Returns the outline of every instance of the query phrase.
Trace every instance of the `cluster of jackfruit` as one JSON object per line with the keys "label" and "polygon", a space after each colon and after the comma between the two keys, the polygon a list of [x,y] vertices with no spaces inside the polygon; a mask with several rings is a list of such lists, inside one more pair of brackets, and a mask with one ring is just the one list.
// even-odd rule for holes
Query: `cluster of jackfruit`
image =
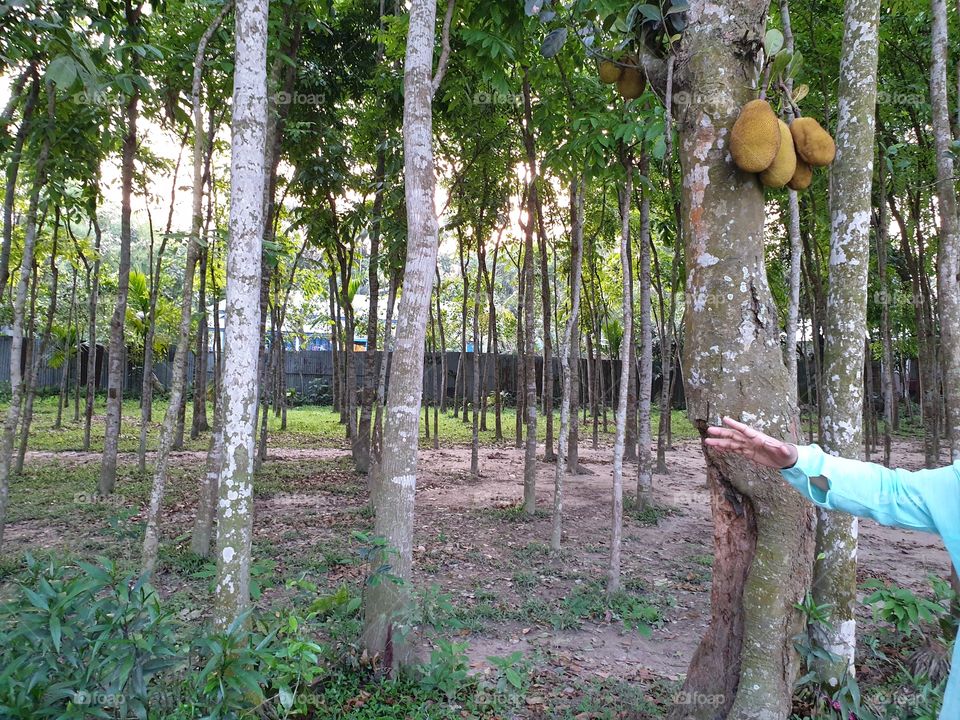
{"label": "cluster of jackfruit", "polygon": [[812,179],[812,167],[829,165],[833,161],[836,150],[834,140],[815,119],[808,117],[795,118],[789,126],[778,118],[767,101],[758,99],[746,104],[741,110],[740,114],[731,131],[730,150],[734,161],[742,171],[760,174],[761,183],[768,187],[780,188],[787,186],[794,190],[806,190]]}
{"label": "cluster of jackfruit", "polygon": [[642,95],[646,86],[646,78],[639,66],[638,59],[634,56],[628,55],[621,59],[620,63],[608,60],[601,62],[598,69],[599,78],[603,84],[611,84],[616,83],[618,93],[625,99],[635,99]]}

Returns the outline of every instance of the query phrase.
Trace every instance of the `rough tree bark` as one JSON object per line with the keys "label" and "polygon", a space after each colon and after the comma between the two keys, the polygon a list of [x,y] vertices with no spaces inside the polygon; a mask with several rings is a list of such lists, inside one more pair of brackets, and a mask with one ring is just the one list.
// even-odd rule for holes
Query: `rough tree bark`
{"label": "rough tree bark", "polygon": [[[413,0],[410,4],[404,75],[404,107],[403,130],[405,191],[408,225],[407,252],[402,294],[397,312],[397,327],[388,394],[382,451],[372,492],[375,515],[375,535],[384,539],[391,557],[380,560],[390,564],[392,574],[406,581],[410,580],[418,450],[418,419],[422,393],[425,333],[437,255],[438,223],[434,201],[436,183],[432,142],[432,95],[442,75],[442,62],[436,77],[431,79],[437,4],[432,0]],[[371,657],[379,656],[388,668],[407,665],[414,659],[403,617],[412,599],[408,585],[385,581],[366,585],[363,644]]]}
{"label": "rough tree bark", "polygon": [[[824,451],[860,460],[863,454],[864,362],[874,146],[874,112],[876,103],[877,43],[879,0],[846,0],[836,133],[837,155],[831,169],[830,193],[831,241],[827,314],[824,330],[824,374],[822,379],[824,411],[822,422]],[[853,516],[818,509],[816,556],[812,593],[817,603],[831,603],[831,626],[810,625],[812,639],[838,658],[815,663],[821,682],[836,688],[853,665],[855,646],[856,563],[858,519]]]}
{"label": "rough tree bark", "polygon": [[264,223],[265,155],[267,116],[267,88],[266,67],[268,2],[261,0],[237,0],[235,17],[236,65],[234,76],[231,163],[230,238],[227,255],[224,361],[221,402],[223,415],[223,463],[219,482],[216,601],[213,619],[218,630],[226,630],[248,610],[253,514],[252,484],[255,446],[255,422],[257,418],[261,264]]}
{"label": "rough tree bark", "polygon": [[[764,0],[696,0],[688,12],[689,25],[680,40],[676,65],[674,109],[680,140],[682,227],[687,269],[684,362],[689,418],[702,435],[725,414],[740,418],[770,434],[786,437],[796,422],[788,391],[788,376],[783,363],[777,313],[767,281],[764,250],[764,192],[756,176],[740,172],[729,159],[728,136],[741,107],[757,94],[749,85],[757,80],[767,4]],[[714,563],[710,623],[690,664],[683,689],[689,702],[675,705],[671,719],[781,720],[790,714],[793,683],[800,667],[792,639],[802,628],[802,616],[794,607],[807,592],[812,564],[813,512],[796,493],[786,493],[778,473],[704,447],[714,526]]]}

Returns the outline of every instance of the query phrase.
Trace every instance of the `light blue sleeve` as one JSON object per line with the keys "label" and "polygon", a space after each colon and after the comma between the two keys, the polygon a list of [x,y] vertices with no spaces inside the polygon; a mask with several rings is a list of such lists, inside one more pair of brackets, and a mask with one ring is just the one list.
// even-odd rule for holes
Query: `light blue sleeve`
{"label": "light blue sleeve", "polygon": [[[881,524],[954,536],[960,529],[960,473],[957,465],[937,469],[912,472],[899,469],[890,469],[878,464],[845,459],[827,454],[817,445],[798,446],[798,459],[794,466],[780,471],[786,480],[817,506],[875,520]],[[819,475],[827,478],[829,489],[824,492],[810,481]]]}

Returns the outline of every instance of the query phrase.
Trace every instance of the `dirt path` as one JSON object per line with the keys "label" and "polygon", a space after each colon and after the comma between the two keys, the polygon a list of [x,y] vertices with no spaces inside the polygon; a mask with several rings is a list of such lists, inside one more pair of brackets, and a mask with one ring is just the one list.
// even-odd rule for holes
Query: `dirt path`
{"label": "dirt path", "polygon": [[[678,679],[685,671],[709,618],[710,565],[712,560],[712,528],[699,443],[687,441],[668,454],[669,475],[654,477],[656,503],[667,510],[654,518],[626,515],[623,536],[623,575],[625,587],[662,610],[663,622],[646,638],[602,617],[564,628],[565,618],[556,610],[570,597],[603,579],[609,546],[609,506],[612,481],[611,448],[581,449],[582,474],[567,478],[563,553],[557,558],[547,552],[555,465],[540,463],[537,475],[538,514],[530,520],[515,508],[522,500],[523,451],[509,446],[481,448],[481,479],[469,477],[469,447],[421,451],[415,539],[415,582],[422,588],[436,586],[450,596],[468,621],[460,634],[468,642],[472,666],[482,668],[490,655],[505,656],[519,649],[541,665],[572,676]],[[348,449],[270,449],[271,459],[296,464],[304,477],[256,500],[255,541],[271,544],[280,560],[277,573],[287,572],[287,564],[333,547],[349,548],[349,529],[360,522],[365,503],[364,482],[350,472]],[[925,589],[927,574],[945,575],[950,565],[939,537],[882,527],[865,520],[860,525],[861,579],[878,576],[919,591]],[[97,528],[55,528],[27,521],[8,526],[11,545],[24,549],[97,542]],[[189,499],[165,509],[163,537],[180,537],[189,529],[194,509]],[[100,462],[98,453],[30,453],[30,462],[57,462],[68,466]],[[923,465],[916,446],[902,441],[895,446],[896,464],[911,470]],[[177,464],[204,462],[205,452],[176,452]],[[345,566],[330,573],[330,580],[351,579],[361,569]],[[636,465],[627,465],[625,487],[631,493]],[[861,620],[869,625],[869,614],[861,612]]]}

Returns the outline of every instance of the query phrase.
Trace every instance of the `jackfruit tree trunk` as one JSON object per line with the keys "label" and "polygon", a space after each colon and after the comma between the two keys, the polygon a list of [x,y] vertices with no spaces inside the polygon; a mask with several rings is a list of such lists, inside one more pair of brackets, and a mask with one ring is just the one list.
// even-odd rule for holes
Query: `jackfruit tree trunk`
{"label": "jackfruit tree trunk", "polygon": [[570,280],[571,309],[565,326],[560,352],[562,387],[559,436],[555,472],[551,543],[551,550],[558,551],[562,547],[563,493],[568,454],[568,429],[570,424],[573,386],[572,378],[576,368],[572,346],[579,319],[583,249],[583,222],[585,181],[582,176],[571,183],[571,257]]}
{"label": "jackfruit tree trunk", "polygon": [[380,656],[386,668],[409,664],[414,659],[405,619],[413,599],[410,586],[418,448],[418,421],[422,395],[425,334],[437,256],[438,222],[434,204],[435,174],[432,140],[432,68],[437,4],[431,0],[413,0],[410,4],[404,79],[404,109],[403,130],[405,190],[408,225],[406,265],[397,317],[381,455],[372,491],[375,514],[375,535],[385,540],[389,555],[381,560],[391,565],[390,573],[405,581],[401,584],[384,580],[366,585],[363,644],[370,657]]}
{"label": "jackfruit tree trunk", "polygon": [[[740,172],[729,160],[729,132],[743,105],[757,94],[749,86],[758,76],[758,51],[764,32],[767,3],[763,0],[699,0],[691,5],[676,64],[675,95],[682,177],[682,232],[686,253],[688,305],[685,316],[684,365],[689,418],[702,435],[726,413],[777,437],[793,437],[797,411],[790,401],[788,377],[782,358],[778,317],[766,276],[764,245],[764,191],[756,176]],[[812,564],[813,514],[809,503],[786,488],[779,473],[704,446],[714,525],[714,561],[710,624],[690,664],[684,687],[686,702],[676,704],[670,716],[675,720],[781,720],[790,714],[793,685],[800,665],[792,640],[804,625],[794,605],[802,600],[808,586]]]}
{"label": "jackfruit tree trunk", "polygon": [[947,72],[948,41],[946,0],[932,0],[932,23],[931,30],[932,58],[930,87],[937,166],[937,192],[940,229],[937,269],[941,340],[942,383],[945,397],[946,423],[944,434],[949,443],[952,461],[960,459],[960,276],[960,220],[958,216],[948,101]]}
{"label": "jackfruit tree trunk", "polygon": [[[638,468],[636,498],[638,507],[645,508],[653,503],[652,475],[653,471],[651,413],[652,387],[652,333],[651,310],[651,248],[650,225],[650,192],[644,184],[642,191],[640,206],[640,236],[639,240],[640,258],[639,280],[640,292],[640,312],[639,333],[640,353],[637,384],[638,388]],[[638,170],[643,177],[648,175],[648,160],[646,154],[641,154]]]}
{"label": "jackfruit tree trunk", "polygon": [[217,533],[217,575],[215,595],[214,625],[223,632],[248,610],[253,518],[253,476],[258,393],[261,263],[264,223],[265,155],[267,119],[267,78],[266,67],[268,3],[263,0],[237,0],[235,13],[236,63],[234,75],[231,162],[230,230],[226,267],[225,335],[221,392],[223,457],[219,486]]}
{"label": "jackfruit tree trunk", "polygon": [[631,355],[633,319],[632,298],[632,265],[630,249],[630,223],[633,161],[631,156],[623,150],[622,164],[625,171],[625,179],[620,191],[620,215],[621,219],[620,252],[622,275],[622,321],[623,333],[620,348],[620,378],[617,384],[618,394],[615,418],[610,559],[606,587],[608,595],[613,595],[620,590],[623,501],[623,469],[627,428],[627,407],[631,369]]}
{"label": "jackfruit tree trunk", "polygon": [[[831,243],[827,313],[824,329],[824,353],[822,438],[825,451],[860,460],[863,454],[864,358],[874,144],[874,112],[876,101],[877,43],[879,0],[846,0],[836,134],[837,154],[830,171]],[[833,688],[842,683],[846,669],[853,669],[856,625],[853,608],[856,599],[857,517],[818,509],[817,554],[812,592],[817,603],[831,603],[831,626],[811,625],[812,640],[837,657],[815,663],[821,682]]]}

